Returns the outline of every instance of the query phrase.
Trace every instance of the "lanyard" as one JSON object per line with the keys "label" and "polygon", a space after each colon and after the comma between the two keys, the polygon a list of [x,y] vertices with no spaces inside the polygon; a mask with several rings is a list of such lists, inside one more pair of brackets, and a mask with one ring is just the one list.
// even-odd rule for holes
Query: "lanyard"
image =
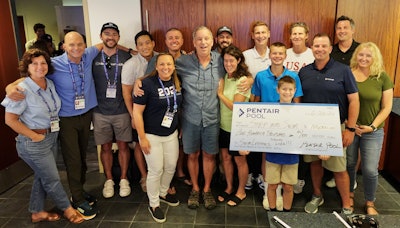
{"label": "lanyard", "polygon": [[[110,80],[106,66],[105,58],[103,49],[102,51],[102,59],[104,71],[105,72],[105,76],[107,80],[107,84],[109,87],[111,83]],[[113,86],[115,86],[117,82],[118,69],[119,65],[118,62],[119,64],[118,55],[118,49],[116,49],[116,55],[115,72]]]}
{"label": "lanyard", "polygon": [[49,88],[52,100],[53,100],[54,106],[54,110],[52,113],[50,106],[42,94],[41,95],[40,89],[37,91],[39,96],[40,96],[42,100],[46,105],[48,109],[49,114],[51,115],[57,111],[57,106],[56,101],[55,99],[52,91],[51,88]]}
{"label": "lanyard", "polygon": [[[84,71],[84,66],[83,59],[78,66],[78,70],[79,76],[80,76],[82,80],[81,85],[81,95],[83,98],[84,94],[85,78]],[[71,63],[68,59],[68,67],[69,65],[70,74],[72,81],[75,94],[76,97],[78,97],[78,91],[76,83],[74,76],[74,74],[72,68]]]}
{"label": "lanyard", "polygon": [[[167,110],[169,111],[170,109],[170,102],[169,97],[161,80],[159,76],[158,78],[159,82],[163,90],[165,95],[166,95],[168,106]],[[173,95],[174,101],[173,112],[175,113],[177,112],[178,104],[177,106],[176,90],[174,85],[172,85],[173,87]]]}

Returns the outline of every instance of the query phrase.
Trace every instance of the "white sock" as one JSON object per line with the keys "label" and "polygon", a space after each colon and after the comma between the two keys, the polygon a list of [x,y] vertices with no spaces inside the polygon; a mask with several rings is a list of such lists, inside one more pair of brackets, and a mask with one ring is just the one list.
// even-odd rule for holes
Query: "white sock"
{"label": "white sock", "polygon": [[268,184],[267,182],[264,182],[264,190],[265,196],[267,196]]}
{"label": "white sock", "polygon": [[277,197],[281,197],[282,195],[282,184],[279,184],[276,190],[276,195]]}

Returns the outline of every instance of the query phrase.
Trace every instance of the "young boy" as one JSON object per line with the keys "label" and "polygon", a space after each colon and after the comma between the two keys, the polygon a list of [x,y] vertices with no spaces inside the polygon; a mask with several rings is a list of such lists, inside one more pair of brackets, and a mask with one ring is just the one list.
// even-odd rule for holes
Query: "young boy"
{"label": "young boy", "polygon": [[[270,47],[269,57],[271,61],[271,65],[265,70],[257,73],[252,89],[251,101],[256,102],[277,102],[279,99],[279,95],[276,90],[279,79],[285,76],[289,76],[295,80],[295,88],[297,88],[294,93],[293,98],[294,102],[299,102],[300,98],[303,94],[300,80],[296,72],[290,71],[284,67],[283,63],[286,58],[286,48],[284,44],[280,42],[274,42]],[[279,186],[276,191],[277,197],[276,203],[273,204],[273,208],[277,208],[277,210],[282,211],[283,209],[282,186]],[[265,194],[263,200],[263,207],[267,210],[269,210],[269,201],[267,196],[268,188],[268,184],[269,183],[265,182]],[[263,162],[262,167],[265,168],[265,156],[263,156]]]}
{"label": "young boy", "polygon": [[[283,211],[290,211],[291,209],[294,194],[293,189],[293,185],[297,183],[298,167],[299,159],[299,155],[295,154],[269,153],[266,153],[266,180],[268,185],[267,195],[271,212],[276,210],[276,203],[277,195],[276,190],[279,184],[282,184],[283,190]],[[277,92],[279,95],[279,103],[292,103],[293,98],[296,90],[296,85],[295,81],[292,77],[288,76],[283,76],[278,82]]]}

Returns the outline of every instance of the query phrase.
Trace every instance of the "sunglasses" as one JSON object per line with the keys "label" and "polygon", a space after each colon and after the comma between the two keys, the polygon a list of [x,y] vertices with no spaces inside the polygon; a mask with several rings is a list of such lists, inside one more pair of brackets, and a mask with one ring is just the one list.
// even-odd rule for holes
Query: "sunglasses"
{"label": "sunglasses", "polygon": [[105,58],[106,66],[108,69],[111,69],[111,61],[110,63],[111,58],[109,57],[107,57]]}

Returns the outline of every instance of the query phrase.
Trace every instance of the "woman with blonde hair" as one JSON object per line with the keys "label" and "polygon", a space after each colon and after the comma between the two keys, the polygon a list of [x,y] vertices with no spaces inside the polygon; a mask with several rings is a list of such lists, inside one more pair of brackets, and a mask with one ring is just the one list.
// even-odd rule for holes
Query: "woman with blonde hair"
{"label": "woman with blonde hair", "polygon": [[347,149],[347,168],[350,178],[350,186],[351,198],[354,199],[354,184],[356,177],[356,165],[358,157],[358,150],[360,150],[361,162],[361,167],[363,182],[365,204],[364,207],[365,213],[369,215],[377,215],[378,213],[374,203],[378,180],[378,165],[380,157],[384,135],[384,122],[390,113],[392,108],[393,98],[393,84],[390,79],[384,68],[383,59],[382,55],[377,45],[371,42],[367,42],[359,45],[356,49],[351,59],[350,64],[353,74],[356,80],[359,91],[360,110],[357,122],[356,133],[353,143]]}

